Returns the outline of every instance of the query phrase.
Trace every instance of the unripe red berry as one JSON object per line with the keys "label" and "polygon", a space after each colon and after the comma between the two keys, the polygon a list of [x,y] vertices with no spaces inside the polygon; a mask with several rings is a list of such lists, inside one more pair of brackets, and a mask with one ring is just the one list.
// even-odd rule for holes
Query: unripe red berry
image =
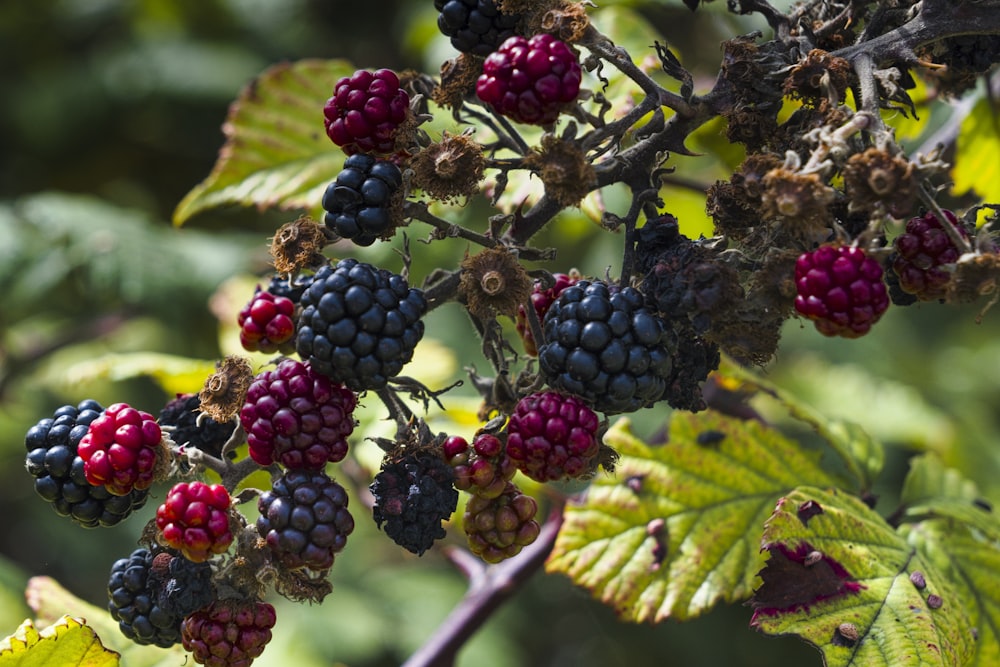
{"label": "unripe red berry", "polygon": [[261,654],[272,635],[271,631],[276,621],[275,611],[272,605],[257,601],[221,600],[188,616],[182,624],[182,642],[185,649],[191,652],[195,661],[207,667],[247,667]]}
{"label": "unripe red berry", "polygon": [[104,486],[111,494],[125,496],[134,489],[145,490],[152,484],[162,432],[152,415],[135,409],[124,403],[117,403],[110,406],[90,424],[88,430],[79,443],[78,454],[84,462],[84,471],[88,482],[95,486]]}
{"label": "unripe red berry", "polygon": [[166,499],[156,511],[156,525],[165,544],[178,550],[192,562],[204,562],[213,555],[225,552],[233,541],[233,536],[230,531],[228,511],[231,501],[228,491],[221,484],[209,485],[199,481],[177,483],[169,492]]}
{"label": "unripe red berry", "polygon": [[583,401],[576,397],[555,392],[541,392],[522,398],[518,403],[508,425],[507,454],[527,476],[542,482],[558,480],[566,477],[582,478],[594,471],[600,447],[597,437],[599,418]]}
{"label": "unripe red berry", "polygon": [[882,280],[883,270],[877,261],[871,258],[860,248],[847,246],[827,245],[801,255],[796,262],[795,275],[797,294],[794,304],[797,311],[814,322],[817,329],[824,335],[856,338],[866,333],[888,308],[889,299],[886,287]]}
{"label": "unripe red berry", "polygon": [[324,105],[325,128],[329,138],[349,155],[360,153],[387,155],[395,152],[395,139],[397,128],[406,120],[410,96],[399,87],[399,77],[390,69],[380,69],[374,72],[359,70],[349,77],[343,77],[335,84],[333,96]]}

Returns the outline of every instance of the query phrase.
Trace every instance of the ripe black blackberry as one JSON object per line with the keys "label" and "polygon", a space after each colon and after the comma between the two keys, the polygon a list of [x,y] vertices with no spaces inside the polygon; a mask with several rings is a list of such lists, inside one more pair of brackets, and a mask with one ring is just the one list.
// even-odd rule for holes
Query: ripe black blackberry
{"label": "ripe black blackberry", "polygon": [[214,597],[211,581],[211,568],[207,563],[195,564],[169,550],[138,548],[128,557],[117,560],[112,566],[108,587],[108,609],[125,636],[139,644],[151,644],[166,648],[181,641],[181,625],[185,616],[211,603]]}
{"label": "ripe black blackberry", "polygon": [[377,238],[389,236],[396,225],[393,213],[394,205],[399,205],[402,176],[399,168],[391,161],[377,159],[367,154],[356,154],[347,158],[335,181],[328,186],[322,199],[322,206],[327,212],[324,217],[324,225],[339,236],[351,240],[359,246],[370,246]]}
{"label": "ripe black blackberry", "polygon": [[86,479],[84,461],[77,453],[79,442],[87,432],[90,423],[102,414],[104,408],[94,400],[85,400],[77,406],[66,405],[56,410],[53,417],[42,420],[28,430],[24,440],[27,449],[26,468],[35,479],[35,491],[52,505],[57,514],[69,517],[85,527],[110,526],[116,525],[145,504],[149,490],[134,490],[123,496],[114,496],[103,486],[92,486]]}
{"label": "ripe black blackberry", "polygon": [[192,447],[217,458],[221,456],[222,448],[232,435],[236,427],[235,422],[220,423],[200,412],[200,399],[198,394],[177,394],[176,398],[165,405],[158,415],[158,423],[168,431],[173,442],[183,447]]}
{"label": "ripe black blackberry", "polygon": [[409,452],[397,460],[387,459],[369,488],[376,499],[372,514],[376,523],[393,541],[415,554],[422,555],[438,539],[443,538],[446,533],[441,523],[450,517],[457,507],[458,493],[454,486],[455,476],[451,466],[438,454],[428,451]]}
{"label": "ripe black blackberry", "polygon": [[661,319],[643,305],[644,296],[637,289],[612,287],[602,281],[581,280],[563,291],[546,314],[543,329],[545,342],[539,349],[539,363],[542,374],[549,387],[582,397],[596,410],[610,414],[633,411],[650,406],[662,399],[672,373],[673,335]]}
{"label": "ripe black blackberry", "polygon": [[409,287],[405,279],[400,276],[354,259],[344,259],[335,266],[321,267],[301,299],[302,312],[299,318],[296,341],[298,354],[317,371],[355,391],[384,388],[390,378],[396,376],[411,359],[415,348],[425,331],[421,318],[428,308],[422,290]]}
{"label": "ripe black blackberry", "polygon": [[336,553],[341,551],[354,527],[354,521],[347,508],[348,498],[345,489],[321,471],[291,470],[274,480],[271,489],[260,496],[258,503],[260,515],[256,523],[257,530],[283,565],[291,569],[306,567],[315,570],[325,570],[331,568]]}
{"label": "ripe black blackberry", "polygon": [[435,8],[441,12],[438,18],[437,24],[442,33],[450,38],[451,44],[459,51],[485,57],[494,51],[508,38],[517,34],[516,27],[521,17],[516,14],[500,12],[497,0],[434,0]]}

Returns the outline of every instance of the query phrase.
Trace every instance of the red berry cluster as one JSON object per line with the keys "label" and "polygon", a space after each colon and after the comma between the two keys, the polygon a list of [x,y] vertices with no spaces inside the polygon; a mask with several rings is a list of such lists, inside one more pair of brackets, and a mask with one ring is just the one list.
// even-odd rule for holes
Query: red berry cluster
{"label": "red berry cluster", "polygon": [[548,391],[528,395],[518,402],[508,424],[507,454],[527,476],[539,482],[555,481],[566,477],[579,478],[586,476],[594,471],[600,446],[597,436],[600,421],[596,413],[577,397]]}
{"label": "red berry cluster", "polygon": [[478,97],[500,113],[522,123],[544,125],[554,122],[564,107],[575,100],[579,92],[582,73],[577,57],[567,44],[544,32],[529,39],[519,36],[511,36],[494,52],[487,57],[483,65],[483,72],[477,82],[476,90]]}
{"label": "red berry cluster", "polygon": [[516,472],[517,468],[512,459],[506,455],[503,441],[495,435],[487,433],[480,433],[473,440],[471,449],[466,439],[460,436],[449,436],[444,442],[443,447],[445,458],[455,471],[455,488],[483,498],[494,498],[500,495]]}
{"label": "red berry cluster", "polygon": [[129,494],[133,489],[146,489],[152,484],[162,432],[153,415],[131,407],[125,403],[117,403],[110,406],[98,417],[91,422],[86,433],[79,442],[78,454],[84,462],[84,470],[87,482],[94,486],[103,486],[112,494],[122,496]]}
{"label": "red berry cluster", "polygon": [[352,76],[342,78],[335,84],[333,96],[324,105],[325,128],[329,138],[349,155],[359,153],[387,155],[395,152],[396,131],[406,118],[409,105],[409,96],[401,87],[397,75],[390,69],[379,69],[373,73],[366,70],[358,70]]}
{"label": "red berry cluster", "polygon": [[[932,301],[945,297],[952,275],[946,266],[955,263],[962,253],[945,231],[941,222],[934,213],[928,211],[925,215],[912,218],[907,223],[904,231],[893,241],[896,254],[891,267],[898,277],[901,289],[923,301]],[[944,213],[952,227],[964,238],[968,238],[968,234],[958,223],[956,216],[947,209]]]}
{"label": "red berry cluster", "polygon": [[864,335],[888,308],[889,299],[886,287],[882,280],[883,272],[881,265],[858,247],[827,245],[801,255],[796,262],[795,275],[797,294],[794,304],[797,311],[814,322],[817,329],[824,335],[856,338]]}
{"label": "red berry cluster", "polygon": [[225,552],[234,539],[229,527],[229,509],[231,501],[228,491],[221,485],[209,485],[199,481],[177,483],[169,492],[165,501],[157,510],[155,522],[165,544],[178,550],[189,560],[203,563],[213,555]]}
{"label": "red berry cluster", "polygon": [[283,359],[275,369],[260,373],[250,386],[239,418],[246,433],[251,459],[264,466],[277,462],[289,469],[321,469],[329,462],[337,462],[345,458],[348,448],[347,438],[355,426],[352,414],[357,404],[357,395],[341,385],[335,384],[326,376],[314,371],[310,365],[291,359]]}
{"label": "red berry cluster", "polygon": [[195,661],[207,667],[247,667],[260,655],[271,638],[276,619],[275,611],[272,605],[258,601],[221,600],[188,616],[181,626],[183,648],[192,653]]}
{"label": "red berry cluster", "polygon": [[[555,282],[551,287],[543,288],[541,281],[535,281],[530,300],[540,325],[544,321],[545,315],[556,298],[568,287],[576,283],[582,277],[575,269],[568,274],[560,273],[553,274]],[[528,322],[528,315],[524,305],[519,305],[515,322],[516,329],[522,340],[525,351],[529,356],[537,356],[537,345]]]}
{"label": "red berry cluster", "polygon": [[540,532],[540,526],[534,519],[537,512],[537,502],[530,496],[523,494],[515,484],[508,483],[501,494],[491,499],[473,495],[467,503],[463,519],[463,527],[468,539],[470,550],[489,563],[496,563],[511,557],[536,540]]}
{"label": "red berry cluster", "polygon": [[251,301],[242,308],[238,316],[238,324],[240,328],[240,341],[243,348],[251,352],[258,351],[270,354],[275,353],[289,354],[295,351],[295,326],[294,317],[295,303],[285,296],[278,296],[263,290],[258,286]]}

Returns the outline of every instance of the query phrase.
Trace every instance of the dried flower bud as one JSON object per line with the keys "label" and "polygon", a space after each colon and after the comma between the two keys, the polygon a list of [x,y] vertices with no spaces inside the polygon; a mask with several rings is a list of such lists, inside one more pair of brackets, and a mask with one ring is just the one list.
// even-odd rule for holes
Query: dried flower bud
{"label": "dried flower bud", "polygon": [[867,209],[881,203],[892,216],[903,217],[910,211],[916,196],[914,177],[915,166],[901,155],[891,155],[886,151],[874,147],[853,155],[848,159],[843,171],[846,191],[851,200],[851,209]]}
{"label": "dried flower bud", "polygon": [[468,197],[476,192],[484,171],[485,163],[481,147],[470,137],[464,134],[454,135],[444,132],[440,142],[429,145],[414,156],[409,163],[414,172],[413,184],[435,199],[447,201],[457,197]]}
{"label": "dried flower bud", "polygon": [[562,41],[573,44],[582,38],[590,24],[589,18],[586,13],[583,3],[563,1],[558,6],[548,10],[542,16],[540,22],[541,30],[553,35]]}
{"label": "dried flower bud", "polygon": [[245,401],[246,395],[254,375],[250,362],[243,357],[231,355],[218,362],[216,372],[209,376],[199,394],[201,411],[219,423],[225,423],[235,418]]}
{"label": "dried flower bud", "polygon": [[305,215],[292,222],[286,223],[279,228],[272,239],[270,251],[275,269],[280,273],[293,274],[306,267],[316,267],[327,261],[320,251],[328,242],[322,226]]}
{"label": "dried flower bud", "polygon": [[830,100],[832,94],[838,102],[843,102],[853,69],[849,62],[843,58],[835,57],[820,49],[813,49],[791,70],[783,85],[783,90],[786,95],[802,100],[807,104],[813,104]]}
{"label": "dried flower bud", "polygon": [[782,222],[790,222],[807,227],[803,231],[809,232],[808,227],[827,227],[831,217],[828,206],[834,201],[835,191],[822,181],[817,173],[803,174],[781,167],[767,173],[763,180],[764,190],[762,194],[762,214],[765,218]]}
{"label": "dried flower bud", "polygon": [[541,151],[529,154],[524,161],[525,166],[539,175],[545,186],[546,194],[564,207],[578,206],[582,200],[598,183],[595,171],[580,148],[573,142],[560,139],[550,134],[545,134],[541,142]]}
{"label": "dried flower bud", "polygon": [[454,59],[445,61],[441,66],[440,77],[441,84],[436,87],[432,95],[433,101],[440,106],[452,109],[456,114],[467,98],[474,96],[477,80],[482,71],[483,57],[463,53]]}
{"label": "dried flower bud", "polygon": [[505,247],[498,246],[467,257],[463,260],[459,291],[471,313],[482,319],[489,319],[499,314],[515,319],[518,306],[527,302],[531,293],[533,282],[512,252]]}

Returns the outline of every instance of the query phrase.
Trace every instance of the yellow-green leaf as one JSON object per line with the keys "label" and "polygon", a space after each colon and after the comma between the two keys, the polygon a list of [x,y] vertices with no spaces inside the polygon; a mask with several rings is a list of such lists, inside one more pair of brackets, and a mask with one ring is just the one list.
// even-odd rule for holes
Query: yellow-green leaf
{"label": "yellow-green leaf", "polygon": [[565,573],[603,602],[615,608],[623,619],[637,622],[695,618],[721,601],[746,599],[764,559],[759,552],[759,534],[778,497],[804,481],[826,486],[834,482],[818,465],[818,457],[806,452],[776,431],[756,421],[744,421],[707,411],[695,414],[677,411],[672,417],[668,443],[654,446],[642,442],[631,433],[629,420],[619,420],[604,439],[621,454],[615,476],[595,479],[582,501],[566,507],[564,523],[547,563],[548,571]]}
{"label": "yellow-green leaf", "polygon": [[174,224],[180,226],[198,212],[225,205],[255,206],[260,209],[273,208],[307,210],[319,215],[321,198],[326,185],[336,176],[345,156],[324,134],[322,109],[338,79],[352,74],[356,68],[342,60],[310,59],[272,66],[249,84],[231,106],[223,130],[227,140],[210,175],[183,199],[174,212]]}
{"label": "yellow-green leaf", "polygon": [[953,176],[955,193],[963,194],[971,190],[983,200],[989,202],[1000,201],[1000,161],[997,157],[1000,153],[1000,104],[985,96],[976,103],[971,112],[962,122],[957,142],[957,152],[954,162]]}
{"label": "yellow-green leaf", "polygon": [[755,614],[750,625],[769,635],[797,635],[820,649],[827,667],[898,667],[938,665],[944,666],[965,665],[975,650],[973,623],[952,580],[862,501],[841,491],[802,486],[780,500],[763,533],[762,548],[769,553],[767,565],[761,572],[763,583],[754,593]]}
{"label": "yellow-green leaf", "polygon": [[156,381],[168,394],[193,393],[200,390],[206,378],[215,372],[215,361],[195,359],[173,355],[150,352],[110,354],[71,365],[64,370],[64,375],[68,383],[86,382],[101,379],[117,381],[138,377],[149,377]]}
{"label": "yellow-green leaf", "polygon": [[58,622],[40,631],[36,628],[31,620],[24,621],[15,634],[0,642],[0,667],[119,667],[119,655],[105,648],[93,630],[82,621],[68,616],[63,616]]}

